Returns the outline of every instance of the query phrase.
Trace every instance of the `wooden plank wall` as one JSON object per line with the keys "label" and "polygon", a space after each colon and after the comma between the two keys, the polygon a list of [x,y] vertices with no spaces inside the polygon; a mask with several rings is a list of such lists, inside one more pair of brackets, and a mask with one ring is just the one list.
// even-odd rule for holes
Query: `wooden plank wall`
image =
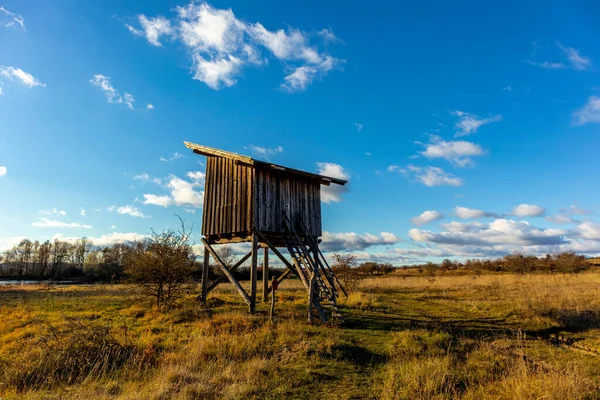
{"label": "wooden plank wall", "polygon": [[243,232],[248,233],[252,231],[253,221],[253,209],[252,186],[254,171],[252,167],[236,163],[231,159],[208,156],[207,161],[202,227],[203,236],[214,235],[223,235]]}
{"label": "wooden plank wall", "polygon": [[318,238],[322,235],[321,222],[320,181],[296,175],[288,174],[276,170],[258,168],[256,172],[256,225],[261,232],[280,232],[284,231],[283,218],[283,210],[294,224],[300,224],[300,220],[304,221],[309,234]]}
{"label": "wooden plank wall", "polygon": [[284,210],[292,222],[300,226],[300,220],[304,221],[310,235],[317,237],[322,236],[321,219],[320,181],[272,169],[256,168],[247,165],[235,163],[232,159],[209,156],[207,160],[203,215],[202,220],[202,232],[203,236],[216,235],[246,235],[251,233],[254,225],[262,232],[283,232],[284,228],[282,215]]}

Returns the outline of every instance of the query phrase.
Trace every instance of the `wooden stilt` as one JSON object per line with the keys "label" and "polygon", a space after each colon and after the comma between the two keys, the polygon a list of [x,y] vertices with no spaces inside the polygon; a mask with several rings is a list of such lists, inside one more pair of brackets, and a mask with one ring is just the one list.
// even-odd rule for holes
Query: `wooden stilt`
{"label": "wooden stilt", "polygon": [[202,305],[206,305],[206,303],[208,292],[208,276],[210,260],[210,254],[208,249],[205,245],[204,252],[204,256],[202,274],[202,282],[201,293],[199,299]]}
{"label": "wooden stilt", "polygon": [[250,306],[251,302],[250,298],[243,288],[228,269],[217,253],[215,251],[210,245],[206,239],[202,238],[202,241],[205,247],[210,253],[213,257],[222,271],[234,286],[240,294],[245,302]]}
{"label": "wooden stilt", "polygon": [[314,297],[316,282],[316,273],[313,272],[311,275],[309,284],[308,301],[307,309],[308,317],[308,322],[311,323],[313,322],[313,307]]}
{"label": "wooden stilt", "polygon": [[264,303],[268,302],[268,291],[269,287],[268,280],[269,272],[268,274],[269,265],[268,258],[268,254],[269,250],[267,246],[263,250],[263,265],[262,269],[263,289],[263,301]]}
{"label": "wooden stilt", "polygon": [[258,253],[258,236],[255,234],[253,234],[252,239],[252,257],[250,273],[251,286],[250,293],[250,297],[249,312],[254,314],[256,307],[257,281]]}

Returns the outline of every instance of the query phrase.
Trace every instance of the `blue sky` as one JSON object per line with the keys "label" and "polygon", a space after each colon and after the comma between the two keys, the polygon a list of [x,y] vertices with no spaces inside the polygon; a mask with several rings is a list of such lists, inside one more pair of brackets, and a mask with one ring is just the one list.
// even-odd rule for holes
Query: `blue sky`
{"label": "blue sky", "polygon": [[346,189],[323,193],[324,248],[354,251],[361,260],[381,260],[400,264],[445,258],[490,257],[517,250],[537,254],[572,249],[591,255],[600,253],[600,209],[597,154],[600,122],[600,5],[596,2],[506,2],[496,5],[479,2],[381,2],[369,3],[327,2],[217,1],[209,3],[180,1],[55,1],[3,0],[0,9],[0,250],[26,237],[39,240],[87,236],[98,245],[139,238],[151,231],[177,226],[176,213],[200,229],[204,160],[182,146],[185,140],[257,157],[297,168],[345,177],[350,181]]}

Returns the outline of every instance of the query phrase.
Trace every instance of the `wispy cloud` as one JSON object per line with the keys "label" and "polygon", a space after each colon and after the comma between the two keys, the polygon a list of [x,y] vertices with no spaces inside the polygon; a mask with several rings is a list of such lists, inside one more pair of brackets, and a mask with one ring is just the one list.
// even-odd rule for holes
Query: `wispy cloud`
{"label": "wispy cloud", "polygon": [[408,165],[405,169],[399,169],[398,171],[410,174],[419,182],[428,187],[441,186],[462,186],[463,182],[461,178],[456,177],[449,173],[448,173],[441,168],[432,166],[421,167],[412,165]]}
{"label": "wispy cloud", "polygon": [[183,154],[176,152],[169,158],[161,157],[160,156],[160,161],[165,162],[170,162],[178,159],[183,158]]}
{"label": "wispy cloud", "polygon": [[37,221],[30,224],[35,227],[54,228],[78,228],[91,229],[92,227],[91,225],[83,224],[72,222],[66,222],[54,220],[51,220],[47,218],[41,218]]}
{"label": "wispy cloud", "polygon": [[577,70],[587,70],[591,68],[591,59],[580,54],[579,50],[571,47],[564,47],[559,41],[557,44],[565,57],[567,58],[573,68]]}
{"label": "wispy cloud", "polygon": [[0,66],[0,76],[6,77],[10,80],[16,80],[22,84],[31,88],[38,86],[43,87],[47,86],[29,73],[26,72],[21,69],[10,66]]}
{"label": "wispy cloud", "polygon": [[363,130],[364,125],[361,123],[355,122],[354,125],[359,133],[360,132]]}
{"label": "wispy cloud", "polygon": [[200,190],[204,185],[204,174],[200,172],[188,172],[187,176],[190,180],[185,180],[171,174],[164,186],[170,193],[164,195],[150,194],[143,194],[144,199],[143,203],[149,205],[155,205],[165,207],[173,205],[197,208],[202,207],[204,195],[204,191]]}
{"label": "wispy cloud", "polygon": [[20,15],[9,11],[4,7],[0,6],[0,27],[6,27],[4,28],[15,27],[19,27],[25,30],[24,18]]}
{"label": "wispy cloud", "polygon": [[451,111],[451,114],[458,117],[458,120],[455,124],[455,128],[456,132],[455,137],[467,136],[471,134],[476,133],[479,128],[490,123],[502,121],[502,115],[497,115],[486,118],[482,118],[470,113],[465,112],[458,110],[454,110],[456,111]]}
{"label": "wispy cloud", "polygon": [[590,96],[584,106],[572,113],[572,123],[575,125],[582,125],[590,123],[600,123],[600,97],[596,96]]}
{"label": "wispy cloud", "polygon": [[362,250],[374,246],[395,244],[401,240],[394,234],[389,232],[381,232],[379,236],[373,234],[367,233],[361,235],[353,232],[337,233],[323,232],[322,242],[321,249],[326,252],[348,250]]}
{"label": "wispy cloud", "polygon": [[268,148],[260,146],[250,145],[246,147],[256,156],[261,157],[268,160],[270,156],[278,154],[283,152],[284,150],[282,146],[278,146],[274,148]]}
{"label": "wispy cloud", "polygon": [[492,217],[499,217],[500,215],[496,213],[484,211],[483,210],[467,208],[467,207],[456,206],[454,209],[454,213],[458,218],[465,219],[479,218]]}
{"label": "wispy cloud", "polygon": [[57,215],[64,216],[68,214],[63,210],[59,210],[55,208],[47,210],[42,210],[38,211],[42,214],[47,215]]}
{"label": "wispy cloud", "polygon": [[0,177],[7,175],[7,167],[5,166],[0,166]]}
{"label": "wispy cloud", "polygon": [[212,89],[216,90],[236,84],[244,67],[268,64],[268,57],[264,53],[284,64],[287,74],[279,88],[288,92],[297,92],[305,90],[315,80],[325,76],[328,72],[341,66],[343,61],[330,55],[322,47],[339,41],[330,28],[311,34],[292,27],[273,31],[266,28],[260,23],[248,23],[237,18],[231,9],[222,9],[216,8],[205,2],[190,2],[187,6],[176,7],[176,16],[169,18],[162,16],[152,18],[144,15],[137,15],[139,27],[127,24],[127,29],[135,35],[143,37],[153,46],[162,46],[162,39],[172,39],[183,43],[193,63],[193,79],[203,82]]}
{"label": "wispy cloud", "polygon": [[89,82],[93,85],[100,89],[105,95],[109,103],[125,104],[130,110],[134,110],[135,106],[134,104],[135,102],[134,96],[129,93],[125,92],[121,95],[119,91],[113,86],[109,77],[100,74],[96,74]]}

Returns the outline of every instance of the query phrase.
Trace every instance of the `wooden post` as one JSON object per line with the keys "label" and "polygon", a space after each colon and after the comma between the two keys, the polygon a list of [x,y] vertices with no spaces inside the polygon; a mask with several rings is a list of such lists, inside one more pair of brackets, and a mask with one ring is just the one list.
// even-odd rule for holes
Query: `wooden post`
{"label": "wooden post", "polygon": [[309,283],[308,302],[307,308],[308,316],[308,322],[311,323],[313,322],[313,308],[314,296],[316,281],[316,273],[314,270],[311,275]]}
{"label": "wooden post", "polygon": [[210,258],[210,253],[208,248],[204,245],[204,256],[202,274],[202,285],[200,298],[200,302],[204,305],[206,305],[207,298],[208,292],[208,277]]}
{"label": "wooden post", "polygon": [[205,238],[201,238],[204,245],[210,252],[219,267],[224,274],[230,281],[234,286],[238,292],[242,297],[246,303],[250,306],[251,302],[250,298],[247,294],[243,288],[228,269],[224,262],[223,262],[218,254],[213,249]]}
{"label": "wooden post", "polygon": [[278,287],[278,281],[274,275],[272,282],[271,289],[271,303],[270,312],[269,314],[271,322],[275,321],[274,320],[275,307],[276,295],[276,291]]}
{"label": "wooden post", "polygon": [[249,312],[254,314],[256,307],[257,281],[258,247],[258,237],[255,233],[252,236],[252,257],[250,275],[251,284]]}
{"label": "wooden post", "polygon": [[269,267],[268,258],[268,254],[269,250],[267,246],[263,250],[263,265],[262,269],[263,289],[263,302],[266,303],[268,302],[268,290],[269,286],[268,277],[268,271]]}

